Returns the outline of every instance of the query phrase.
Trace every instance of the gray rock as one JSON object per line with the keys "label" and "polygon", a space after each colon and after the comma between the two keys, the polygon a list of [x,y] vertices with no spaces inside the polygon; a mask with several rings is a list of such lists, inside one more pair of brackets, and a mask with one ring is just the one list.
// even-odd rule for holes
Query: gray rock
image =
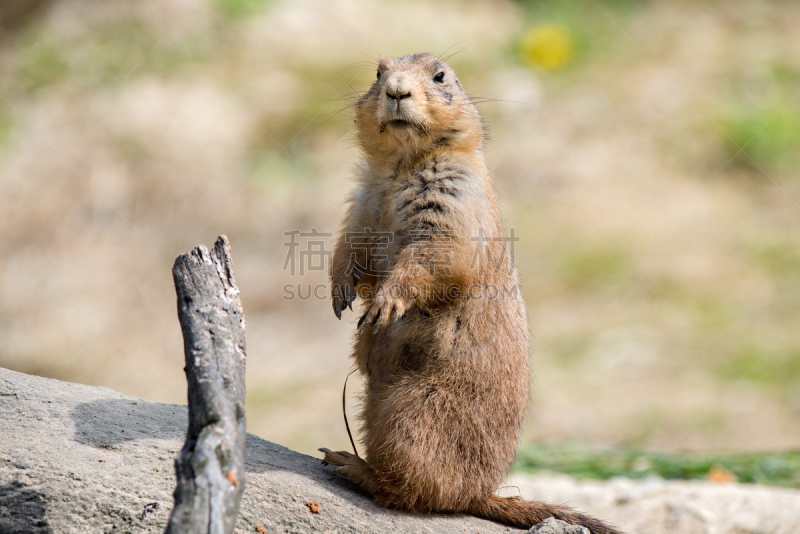
{"label": "gray rock", "polygon": [[[187,424],[186,406],[156,403],[124,395],[105,388],[66,383],[0,369],[0,533],[120,533],[163,532],[172,508],[172,492],[175,486],[174,461],[182,446]],[[261,524],[269,534],[319,532],[332,533],[381,532],[435,533],[466,532],[509,532],[504,526],[466,516],[438,514],[426,515],[402,514],[379,508],[353,485],[333,475],[318,459],[303,455],[252,435],[246,437],[246,484],[236,531],[252,533]],[[319,503],[320,513],[312,514],[305,501]]]}
{"label": "gray rock", "polygon": [[[172,493],[175,486],[174,461],[183,444],[187,422],[186,407],[146,401],[102,388],[66,383],[0,369],[0,534],[163,532],[172,509]],[[800,491],[744,484],[709,484],[696,481],[629,480],[579,481],[565,476],[515,475],[508,482],[522,498],[567,504],[580,511],[611,522],[626,532],[640,534],[701,534],[713,531],[719,534],[797,534],[800,530]],[[333,475],[315,459],[249,434],[246,447],[246,485],[236,531],[252,533],[261,524],[269,534],[317,532],[340,533],[479,533],[522,532],[468,516],[400,514],[377,507],[352,484]],[[320,512],[312,515],[305,501],[320,503]],[[546,533],[547,521],[529,531]]]}
{"label": "gray rock", "polygon": [[590,532],[587,528],[577,525],[572,525],[566,522],[551,517],[533,527],[527,532],[530,534],[590,534]]}

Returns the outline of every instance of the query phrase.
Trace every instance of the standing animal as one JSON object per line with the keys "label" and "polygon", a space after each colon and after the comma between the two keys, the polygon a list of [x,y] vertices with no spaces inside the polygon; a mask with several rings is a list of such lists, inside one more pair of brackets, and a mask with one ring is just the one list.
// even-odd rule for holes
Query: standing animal
{"label": "standing animal", "polygon": [[481,119],[452,69],[442,60],[426,53],[379,61],[376,81],[356,104],[357,139],[364,156],[344,224],[333,254],[331,271],[333,308],[337,317],[360,296],[365,310],[359,322],[353,357],[366,382],[362,416],[366,457],[324,449],[324,463],[336,466],[335,474],[355,480],[381,506],[404,511],[465,513],[525,529],[550,517],[585,526],[594,534],[620,534],[609,525],[565,507],[494,495],[512,464],[529,395],[529,328],[496,198],[483,153],[484,134]]}

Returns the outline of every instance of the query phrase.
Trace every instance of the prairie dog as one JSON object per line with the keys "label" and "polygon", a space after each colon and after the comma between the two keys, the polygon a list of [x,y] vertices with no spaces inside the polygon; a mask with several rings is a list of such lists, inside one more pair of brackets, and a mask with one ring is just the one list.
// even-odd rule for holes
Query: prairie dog
{"label": "prairie dog", "polygon": [[517,288],[517,274],[512,265],[495,194],[483,153],[484,134],[480,116],[447,63],[426,53],[379,61],[376,81],[356,104],[357,139],[364,157],[331,265],[333,309],[337,317],[360,296],[364,306],[352,355],[366,382],[362,417],[366,458],[326,449],[323,463],[338,466],[334,473],[354,480],[382,506],[403,511],[465,513],[526,529],[550,516],[589,528],[593,534],[620,534],[612,527],[565,507],[494,495],[512,465],[529,393],[529,332],[524,304]]}

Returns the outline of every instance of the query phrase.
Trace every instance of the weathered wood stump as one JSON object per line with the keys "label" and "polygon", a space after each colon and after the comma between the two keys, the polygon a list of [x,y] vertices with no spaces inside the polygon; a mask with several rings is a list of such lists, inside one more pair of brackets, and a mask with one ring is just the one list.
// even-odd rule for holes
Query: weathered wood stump
{"label": "weathered wood stump", "polygon": [[177,258],[173,267],[173,276],[177,294],[178,314],[183,335],[188,389],[189,424],[185,444],[175,464],[177,484],[174,494],[175,504],[166,532],[170,534],[199,533],[229,534],[233,532],[245,483],[244,458],[246,432],[245,413],[245,321],[233,272],[230,246],[226,236],[220,236],[210,254],[203,244]]}

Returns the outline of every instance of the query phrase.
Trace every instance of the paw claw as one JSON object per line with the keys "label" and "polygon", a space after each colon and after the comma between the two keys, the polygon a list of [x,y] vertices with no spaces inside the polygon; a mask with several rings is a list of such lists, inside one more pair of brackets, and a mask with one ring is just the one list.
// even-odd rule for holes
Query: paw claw
{"label": "paw claw", "polygon": [[352,303],[357,297],[357,293],[354,286],[356,282],[351,279],[349,280],[341,280],[333,283],[331,295],[334,313],[336,314],[337,318],[341,320],[341,313],[348,307],[352,312]]}
{"label": "paw claw", "polygon": [[367,312],[359,319],[357,327],[358,327],[359,333],[359,334],[363,334],[363,333],[367,326],[366,319],[368,312]]}
{"label": "paw claw", "polygon": [[373,324],[373,334],[377,334],[380,328],[381,320],[381,314],[382,310],[378,307],[377,312],[374,316],[370,321],[371,324]]}

